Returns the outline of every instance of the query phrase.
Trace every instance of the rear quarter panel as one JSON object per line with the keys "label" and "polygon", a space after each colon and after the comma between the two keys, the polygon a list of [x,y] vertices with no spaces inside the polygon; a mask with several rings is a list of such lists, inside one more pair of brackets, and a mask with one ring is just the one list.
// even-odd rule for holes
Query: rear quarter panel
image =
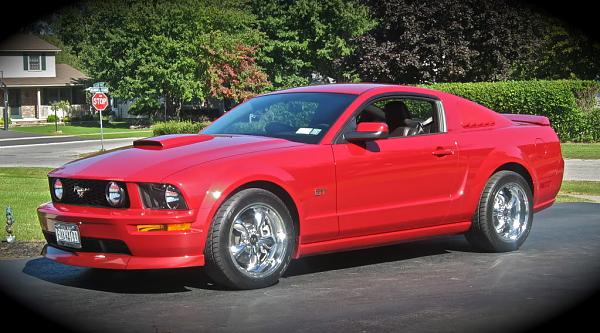
{"label": "rear quarter panel", "polygon": [[561,155],[559,139],[551,127],[512,122],[502,115],[473,102],[458,98],[448,98],[446,106],[449,131],[457,132],[460,155],[460,166],[465,172],[462,190],[457,201],[458,208],[450,218],[455,218],[460,220],[471,219],[474,214],[482,192],[489,178],[500,168],[509,163],[516,163],[525,168],[531,177],[533,184],[534,210],[539,210],[552,204],[559,190],[562,179],[564,163]]}

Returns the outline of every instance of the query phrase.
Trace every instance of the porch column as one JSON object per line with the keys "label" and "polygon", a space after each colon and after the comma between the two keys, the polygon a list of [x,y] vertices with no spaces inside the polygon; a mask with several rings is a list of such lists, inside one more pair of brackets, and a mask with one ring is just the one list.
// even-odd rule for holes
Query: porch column
{"label": "porch column", "polygon": [[41,101],[41,88],[37,88],[37,102],[36,107],[37,111],[37,115],[36,115],[38,119],[40,119],[42,118]]}

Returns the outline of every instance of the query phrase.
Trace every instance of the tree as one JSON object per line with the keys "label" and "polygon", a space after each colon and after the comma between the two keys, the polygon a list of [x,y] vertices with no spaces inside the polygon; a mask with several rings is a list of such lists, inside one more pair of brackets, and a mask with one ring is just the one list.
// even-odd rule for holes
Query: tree
{"label": "tree", "polygon": [[579,31],[570,27],[560,20],[553,18],[546,18],[544,28],[543,39],[539,48],[534,56],[519,59],[511,76],[518,79],[561,79],[566,78],[592,80],[600,80],[600,44]]}
{"label": "tree", "polygon": [[474,0],[450,0],[441,2],[430,0],[366,0],[365,2],[380,20],[379,26],[369,34],[358,38],[359,47],[351,62],[357,68],[362,79],[368,81],[414,83],[449,81],[471,81],[500,80],[509,78],[514,60],[520,56],[533,54],[540,40],[538,13],[521,4],[503,0],[478,1]]}
{"label": "tree", "polygon": [[260,92],[264,91],[271,87],[271,83],[268,80],[267,76],[256,63],[255,55],[256,51],[256,47],[252,47],[239,44],[225,50],[221,50],[209,49],[210,56],[215,59],[210,65],[208,69],[210,94],[214,97],[225,100],[230,100],[237,103],[246,100]]}
{"label": "tree", "polygon": [[71,107],[69,101],[65,100],[60,100],[62,101],[56,101],[51,103],[51,110],[55,112],[54,113],[55,131],[58,132],[58,124],[59,118],[57,114],[58,111],[61,110],[63,111],[63,118],[66,117],[71,117]]}
{"label": "tree", "polygon": [[204,100],[209,96],[211,76],[209,70],[215,61],[222,61],[224,57],[213,51],[225,51],[229,49],[222,45],[259,45],[263,37],[255,27],[255,20],[253,16],[241,10],[235,2],[226,0],[219,3],[208,1],[180,0],[175,2],[153,1],[116,2],[112,1],[97,3],[91,1],[67,10],[54,24],[56,34],[68,45],[80,44],[72,50],[77,53],[88,74],[109,84],[112,94],[120,98],[133,100],[132,110],[145,113],[159,112],[162,98],[170,115],[178,117],[183,104],[196,99]]}
{"label": "tree", "polygon": [[355,72],[351,67],[344,67],[344,60],[354,52],[356,46],[353,39],[364,34],[375,27],[376,21],[372,19],[368,8],[354,0],[300,0],[296,1],[276,0],[251,0],[250,5],[253,13],[257,16],[260,30],[267,36],[264,46],[259,51],[259,62],[267,71],[275,87],[287,87],[308,84],[313,73],[319,74],[341,80],[349,80],[356,77]]}

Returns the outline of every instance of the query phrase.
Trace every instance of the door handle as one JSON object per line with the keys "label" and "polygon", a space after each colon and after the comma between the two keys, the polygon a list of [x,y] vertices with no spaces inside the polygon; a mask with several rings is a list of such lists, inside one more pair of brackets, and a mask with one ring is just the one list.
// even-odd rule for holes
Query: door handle
{"label": "door handle", "polygon": [[448,155],[452,155],[454,154],[454,150],[449,148],[438,147],[435,151],[432,152],[432,154],[438,157],[442,157]]}

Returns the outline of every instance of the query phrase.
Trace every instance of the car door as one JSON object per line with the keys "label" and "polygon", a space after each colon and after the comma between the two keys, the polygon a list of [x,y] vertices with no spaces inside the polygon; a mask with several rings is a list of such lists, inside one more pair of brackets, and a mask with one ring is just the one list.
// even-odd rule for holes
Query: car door
{"label": "car door", "polygon": [[452,134],[446,132],[441,102],[435,101],[439,113],[440,131],[435,133],[375,140],[361,144],[343,142],[332,145],[336,168],[338,214],[341,237],[349,237],[428,227],[446,223],[444,219],[451,208],[453,198],[459,190],[462,181],[461,173],[458,169],[458,150],[456,141]]}

